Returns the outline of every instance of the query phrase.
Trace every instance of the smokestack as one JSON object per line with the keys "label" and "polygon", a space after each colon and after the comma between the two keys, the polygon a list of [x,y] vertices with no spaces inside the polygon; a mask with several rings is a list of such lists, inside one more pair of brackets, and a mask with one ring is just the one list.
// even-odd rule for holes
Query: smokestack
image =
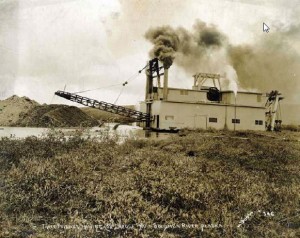
{"label": "smokestack", "polygon": [[168,88],[168,68],[164,66],[164,75],[163,90],[163,100],[167,100]]}

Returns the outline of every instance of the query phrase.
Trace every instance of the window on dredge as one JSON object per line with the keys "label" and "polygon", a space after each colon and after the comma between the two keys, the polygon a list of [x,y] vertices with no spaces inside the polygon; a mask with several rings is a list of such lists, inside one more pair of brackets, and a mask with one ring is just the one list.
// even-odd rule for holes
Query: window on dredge
{"label": "window on dredge", "polygon": [[263,121],[261,120],[255,120],[255,125],[263,125]]}
{"label": "window on dredge", "polygon": [[209,122],[216,123],[217,123],[217,118],[210,117],[209,120]]}
{"label": "window on dredge", "polygon": [[232,123],[236,124],[240,124],[240,119],[232,119]]}
{"label": "window on dredge", "polygon": [[174,116],[172,115],[166,115],[165,118],[165,120],[174,120]]}

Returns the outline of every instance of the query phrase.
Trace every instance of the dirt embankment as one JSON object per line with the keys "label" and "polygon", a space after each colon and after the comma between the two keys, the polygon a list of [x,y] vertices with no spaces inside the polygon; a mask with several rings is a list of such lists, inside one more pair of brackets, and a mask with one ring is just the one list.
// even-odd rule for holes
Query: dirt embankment
{"label": "dirt embankment", "polygon": [[[115,114],[104,111],[102,111],[96,108],[82,107],[81,110],[93,118],[102,122],[108,122],[123,123],[125,124],[134,122],[134,120],[130,118],[125,117]],[[131,106],[124,106],[130,109],[135,109],[133,105]]]}
{"label": "dirt embankment", "polygon": [[99,125],[98,121],[87,114],[78,108],[73,106],[61,105],[49,105],[45,104],[41,105],[35,101],[30,99],[26,97],[19,97],[15,95],[11,97],[4,100],[0,101],[0,126],[11,126],[34,127],[67,127],[90,126],[95,126]]}
{"label": "dirt embankment", "polygon": [[94,119],[82,111],[78,108],[73,106],[61,105],[41,105],[33,108],[26,113],[21,114],[19,120],[16,122],[15,126],[44,127],[68,127],[87,126],[87,127],[91,126],[95,126],[99,125],[98,121]]}
{"label": "dirt embankment", "polygon": [[3,126],[11,126],[15,124],[19,119],[21,114],[27,113],[29,111],[40,104],[33,100],[32,100],[27,97],[19,97],[15,95],[12,96],[4,100],[0,100],[0,125]]}

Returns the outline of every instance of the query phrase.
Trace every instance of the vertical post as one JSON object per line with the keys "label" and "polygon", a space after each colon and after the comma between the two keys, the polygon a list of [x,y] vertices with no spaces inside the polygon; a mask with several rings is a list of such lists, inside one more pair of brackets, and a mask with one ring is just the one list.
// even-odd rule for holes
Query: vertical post
{"label": "vertical post", "polygon": [[160,75],[158,75],[157,78],[158,88],[162,87],[161,86]]}
{"label": "vertical post", "polygon": [[237,96],[235,93],[235,100],[234,113],[234,119],[235,117],[234,122],[234,132],[236,129],[236,96]]}
{"label": "vertical post", "polygon": [[167,99],[168,89],[168,68],[164,67],[164,78],[163,93],[163,98],[166,102]]}
{"label": "vertical post", "polygon": [[151,74],[149,66],[149,64],[145,71],[146,73],[146,81],[145,96],[145,101],[147,101],[148,97],[149,90],[150,80],[150,76],[151,78],[150,74]]}
{"label": "vertical post", "polygon": [[148,99],[152,99],[153,87],[153,72],[156,66],[157,60],[153,59],[154,60],[150,60],[149,63],[149,81],[148,96],[149,94]]}
{"label": "vertical post", "polygon": [[194,87],[196,87],[197,79],[195,74],[194,77]]}
{"label": "vertical post", "polygon": [[225,119],[224,130],[227,130],[228,129],[227,122],[227,105],[225,105]]}
{"label": "vertical post", "polygon": [[153,68],[153,64],[156,63],[152,60],[150,60],[148,64],[148,66],[146,70],[146,75],[147,79],[146,86],[146,93],[145,98],[146,108],[146,112],[149,116],[146,121],[146,129],[150,129],[151,125],[151,119],[150,121],[151,115],[151,107],[152,103],[151,98],[152,100],[153,86],[153,76],[152,72]]}
{"label": "vertical post", "polygon": [[[151,115],[151,103],[150,102],[146,102],[146,110],[147,114]],[[151,125],[150,117],[146,119],[146,129],[150,129]]]}
{"label": "vertical post", "polygon": [[152,99],[153,97],[153,79],[152,75],[150,75],[149,80],[149,86],[148,95],[148,99]]}
{"label": "vertical post", "polygon": [[215,88],[216,87],[216,83],[215,80],[217,79],[213,78],[213,83]]}

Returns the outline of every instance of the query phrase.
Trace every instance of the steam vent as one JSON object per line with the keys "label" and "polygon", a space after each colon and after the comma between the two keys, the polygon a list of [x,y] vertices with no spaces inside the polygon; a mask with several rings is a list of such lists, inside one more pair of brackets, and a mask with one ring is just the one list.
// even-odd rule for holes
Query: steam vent
{"label": "steam vent", "polygon": [[[279,105],[279,101],[283,99],[278,91],[273,91],[269,94],[256,92],[242,91],[233,92],[235,91],[222,90],[221,86],[223,78],[218,74],[198,73],[194,75],[194,83],[191,89],[172,88],[168,87],[168,72],[169,68],[163,66],[159,66],[159,60],[156,58],[149,61],[148,67],[146,71],[147,80],[146,85],[145,101],[140,103],[140,110],[145,113],[151,115],[151,120],[145,122],[141,122],[141,126],[155,130],[178,130],[184,128],[210,129],[208,128],[235,130],[276,130],[280,128],[281,121],[278,117],[277,109]],[[210,81],[211,86],[203,86],[206,81]]]}

